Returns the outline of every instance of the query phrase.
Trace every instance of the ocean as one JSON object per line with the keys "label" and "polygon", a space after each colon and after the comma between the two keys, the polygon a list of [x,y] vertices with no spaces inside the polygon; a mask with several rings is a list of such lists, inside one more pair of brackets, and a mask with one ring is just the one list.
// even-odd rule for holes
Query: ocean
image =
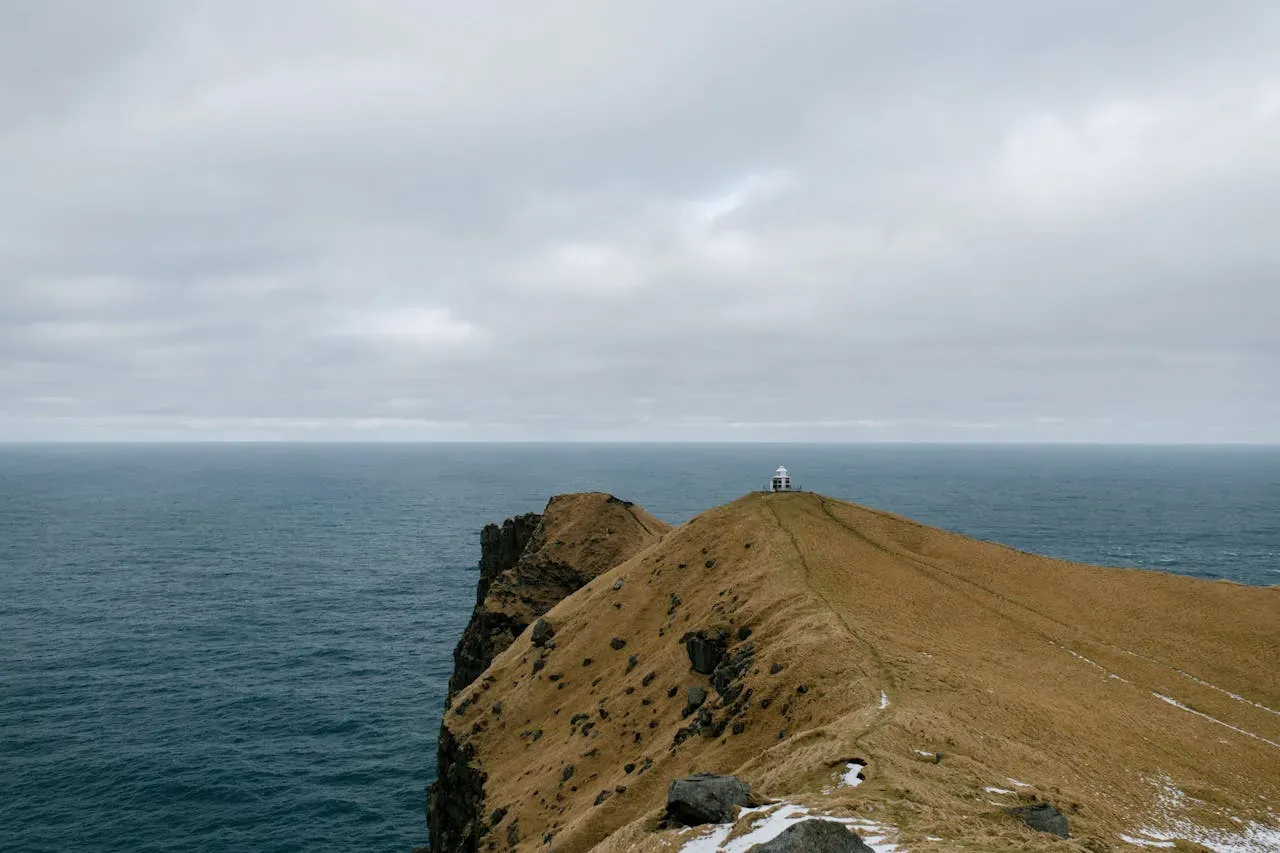
{"label": "ocean", "polygon": [[917,445],[0,445],[0,849],[7,851],[354,851],[405,853],[426,841],[422,789],[434,775],[435,742],[453,647],[473,605],[479,530],[485,523],[542,507],[550,495],[561,491],[608,490],[675,524],[760,486],[784,463],[802,488],[879,507],[965,534],[1071,560],[1148,568],[1253,584],[1280,584],[1280,447],[921,446]]}

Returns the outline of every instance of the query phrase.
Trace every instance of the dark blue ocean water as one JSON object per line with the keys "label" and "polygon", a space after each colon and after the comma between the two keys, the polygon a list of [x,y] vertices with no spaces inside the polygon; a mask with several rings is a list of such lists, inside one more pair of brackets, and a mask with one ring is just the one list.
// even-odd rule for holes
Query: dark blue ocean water
{"label": "dark blue ocean water", "polygon": [[925,446],[172,445],[0,447],[0,849],[7,851],[388,851],[402,853],[425,840],[421,792],[434,773],[435,738],[453,647],[472,605],[480,526],[518,512],[538,510],[555,491],[599,489],[636,501],[673,523],[759,486],[778,464],[786,464],[805,488],[903,513],[929,523],[1034,551],[1083,561],[1149,567],[1258,584],[1280,583],[1280,448],[1152,448]]}

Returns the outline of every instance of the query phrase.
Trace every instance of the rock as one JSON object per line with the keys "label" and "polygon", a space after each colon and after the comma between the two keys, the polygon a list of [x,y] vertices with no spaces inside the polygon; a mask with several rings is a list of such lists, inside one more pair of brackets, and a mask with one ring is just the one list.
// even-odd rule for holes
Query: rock
{"label": "rock", "polygon": [[573,777],[575,770],[574,765],[568,764],[562,769],[562,781],[566,782]]}
{"label": "rock", "polygon": [[873,849],[864,843],[858,835],[841,824],[834,821],[818,819],[807,819],[789,827],[771,841],[756,845],[748,849],[747,853],[873,853]]}
{"label": "rock", "polygon": [[519,841],[518,819],[513,819],[511,823],[508,825],[507,834],[507,842],[510,847],[514,847],[518,845]]}
{"label": "rock", "polygon": [[543,618],[539,618],[534,625],[531,636],[531,642],[536,647],[545,647],[547,643],[554,635],[554,629],[550,622]]}
{"label": "rock", "polygon": [[752,630],[749,626],[743,625],[738,630],[737,634],[739,641],[745,641],[751,636]]}
{"label": "rock", "polygon": [[714,669],[711,681],[716,690],[726,702],[731,701],[739,695],[743,688],[741,680],[749,671],[754,661],[754,644],[749,643],[731,654],[723,657]]}
{"label": "rock", "polygon": [[626,640],[624,639],[615,637],[610,642],[611,648],[616,651],[620,650],[626,646]]}
{"label": "rock", "polygon": [[770,675],[775,675],[779,673],[784,670],[784,665],[780,663],[776,662],[771,665],[770,670]]}
{"label": "rock", "polygon": [[624,582],[623,578],[618,578],[615,582],[613,586],[613,591],[619,591],[623,588]]}
{"label": "rock", "polygon": [[703,773],[699,773],[686,778],[671,781],[668,792],[666,814],[668,820],[688,826],[693,826],[711,823],[729,823],[736,819],[738,807],[751,805],[754,801],[749,786],[737,777]]}
{"label": "rock", "polygon": [[708,695],[706,689],[699,686],[695,686],[688,689],[688,697],[687,704],[681,716],[687,717],[690,715],[704,704]]}
{"label": "rock", "polygon": [[1048,803],[1037,803],[1029,805],[1007,808],[1006,812],[1022,820],[1028,827],[1041,832],[1051,833],[1065,839],[1070,837],[1068,820],[1058,809]]}
{"label": "rock", "polygon": [[440,774],[438,780],[428,787],[426,801],[431,850],[475,850],[484,831],[483,820],[485,799],[484,788],[487,777],[482,771],[472,765],[476,749],[470,744],[459,743],[450,730],[442,726],[438,748]]}
{"label": "rock", "polygon": [[693,670],[704,675],[711,675],[724,657],[728,647],[728,635],[723,631],[717,630],[701,630],[685,634],[682,638]]}
{"label": "rock", "polygon": [[714,558],[710,558],[705,561],[704,566],[705,568],[710,569],[714,567],[716,562]]}
{"label": "rock", "polygon": [[628,659],[627,666],[625,672],[629,674],[638,664],[638,657],[632,654]]}

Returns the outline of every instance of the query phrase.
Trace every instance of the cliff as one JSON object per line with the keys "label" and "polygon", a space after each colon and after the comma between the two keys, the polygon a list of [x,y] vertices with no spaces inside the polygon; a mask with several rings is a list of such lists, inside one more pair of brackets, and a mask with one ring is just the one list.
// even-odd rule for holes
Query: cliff
{"label": "cliff", "polygon": [[[455,669],[450,678],[447,709],[460,691],[471,685],[512,642],[541,615],[589,581],[662,538],[670,527],[630,502],[601,492],[554,496],[541,515],[530,513],[506,520],[501,526],[489,524],[482,531],[476,606],[454,652]],[[455,738],[447,725],[442,725],[437,757],[439,780],[427,790],[426,807],[433,849],[472,849],[482,828],[478,823],[485,775],[471,764],[474,751],[468,742]]]}
{"label": "cliff", "polygon": [[[631,547],[603,548],[619,522],[599,524],[601,496],[554,499],[514,563],[487,583],[493,612],[519,614],[480,678],[462,686],[442,722],[440,786],[432,808],[432,844],[437,853],[477,850],[740,850],[804,814],[829,816],[856,826],[883,850],[934,851],[1205,849],[1276,853],[1280,839],[1280,590],[1057,561],[966,538],[817,494],[751,494],[669,531],[639,514]],[[670,782],[698,771],[734,774],[769,803],[714,831],[675,826],[663,816]],[[1009,810],[1053,804],[1071,824],[1068,840],[1030,829]],[[583,583],[557,602],[552,599],[576,577]]]}

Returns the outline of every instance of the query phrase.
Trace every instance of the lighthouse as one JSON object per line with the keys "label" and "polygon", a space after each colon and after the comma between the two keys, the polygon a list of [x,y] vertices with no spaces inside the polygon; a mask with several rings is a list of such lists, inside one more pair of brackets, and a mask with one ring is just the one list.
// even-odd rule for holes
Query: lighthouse
{"label": "lighthouse", "polygon": [[791,479],[787,470],[785,467],[779,466],[772,477],[771,484],[771,490],[775,492],[792,490]]}

